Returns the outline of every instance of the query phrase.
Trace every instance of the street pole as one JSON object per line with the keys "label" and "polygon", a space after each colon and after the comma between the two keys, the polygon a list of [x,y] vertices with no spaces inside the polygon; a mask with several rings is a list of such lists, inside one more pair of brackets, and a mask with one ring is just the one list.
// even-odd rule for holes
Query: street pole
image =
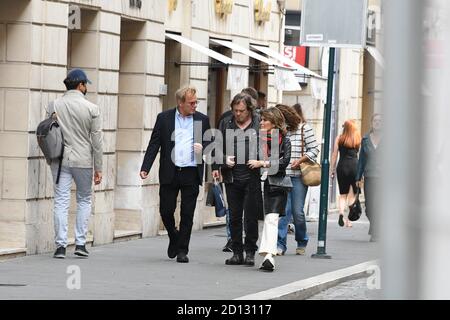
{"label": "street pole", "polygon": [[324,143],[322,151],[323,155],[321,177],[321,187],[320,191],[321,195],[320,199],[318,241],[317,253],[312,255],[312,258],[330,259],[332,256],[326,254],[326,232],[327,222],[328,202],[329,180],[329,170],[330,164],[329,159],[330,137],[331,116],[332,112],[333,91],[335,60],[335,48],[329,48],[329,64],[328,77],[327,98],[327,102],[325,106],[324,117]]}

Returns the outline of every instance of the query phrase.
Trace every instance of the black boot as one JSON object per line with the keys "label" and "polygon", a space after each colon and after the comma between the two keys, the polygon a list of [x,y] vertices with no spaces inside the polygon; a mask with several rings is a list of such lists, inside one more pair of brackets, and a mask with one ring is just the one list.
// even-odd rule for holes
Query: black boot
{"label": "black boot", "polygon": [[254,266],[255,264],[255,252],[253,251],[248,251],[247,253],[246,251],[246,256],[244,262],[244,264],[250,266]]}
{"label": "black boot", "polygon": [[224,247],[223,247],[222,251],[225,252],[232,252],[232,241],[233,240],[229,239]]}
{"label": "black boot", "polygon": [[227,265],[241,265],[244,263],[244,259],[242,251],[241,253],[234,253],[232,257],[226,260],[225,263]]}

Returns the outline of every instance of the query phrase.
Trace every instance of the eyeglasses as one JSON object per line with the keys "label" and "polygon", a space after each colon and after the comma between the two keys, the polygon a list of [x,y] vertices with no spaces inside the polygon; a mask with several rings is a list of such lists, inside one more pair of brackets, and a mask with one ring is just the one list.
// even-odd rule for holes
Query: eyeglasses
{"label": "eyeglasses", "polygon": [[197,106],[198,105],[198,101],[193,101],[195,102],[188,102],[188,104],[192,107]]}

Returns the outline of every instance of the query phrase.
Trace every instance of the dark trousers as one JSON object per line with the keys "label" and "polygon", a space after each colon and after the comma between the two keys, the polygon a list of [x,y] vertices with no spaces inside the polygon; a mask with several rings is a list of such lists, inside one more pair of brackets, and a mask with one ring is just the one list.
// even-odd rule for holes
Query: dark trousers
{"label": "dark trousers", "polygon": [[[197,168],[181,168],[181,170],[177,169],[173,180],[171,184],[164,184],[160,186],[160,212],[162,220],[171,241],[178,244],[178,252],[183,252],[187,254],[189,250],[189,245],[193,221],[194,213],[199,192],[199,180],[197,170]],[[178,194],[181,190],[181,203],[179,232],[176,228],[174,215],[176,207]]]}
{"label": "dark trousers", "polygon": [[364,182],[365,207],[366,208],[365,212],[367,217],[370,222],[369,234],[375,238],[379,237],[379,214],[377,214],[376,193],[376,189],[379,182],[379,178],[365,177]]}
{"label": "dark trousers", "polygon": [[[247,180],[243,181],[235,181],[232,183],[227,183],[226,188],[228,204],[231,210],[230,225],[233,253],[242,253],[244,249],[247,252],[255,252],[258,248],[256,244],[258,237],[258,221],[255,208],[254,194],[255,190],[255,185],[258,181]],[[243,212],[245,212],[244,221],[246,231],[245,238],[245,243],[244,245],[242,235],[243,227]]]}

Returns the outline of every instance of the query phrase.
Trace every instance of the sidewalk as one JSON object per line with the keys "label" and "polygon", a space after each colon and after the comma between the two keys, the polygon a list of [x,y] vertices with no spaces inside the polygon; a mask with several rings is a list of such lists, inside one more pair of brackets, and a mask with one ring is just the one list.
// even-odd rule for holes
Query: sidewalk
{"label": "sidewalk", "polygon": [[[360,221],[354,223],[352,228],[340,228],[337,224],[337,215],[332,213],[329,217],[327,232],[327,252],[333,259],[312,259],[311,255],[317,251],[317,222],[308,222],[308,232],[311,238],[305,256],[295,256],[295,237],[290,234],[288,238],[288,250],[285,256],[276,258],[276,270],[272,273],[261,272],[258,268],[262,258],[258,256],[255,267],[239,266],[228,266],[223,263],[231,254],[220,251],[226,242],[225,227],[208,228],[192,234],[189,254],[190,264],[180,264],[166,256],[168,241],[167,235],[88,248],[91,254],[90,259],[78,259],[69,250],[65,260],[53,259],[51,254],[28,256],[0,262],[0,299],[144,299],[185,300],[234,299],[291,283],[379,258],[376,243],[369,242],[367,219],[363,216]],[[79,266],[81,273],[81,290],[69,290],[65,284],[72,273],[67,273],[68,266]]]}

